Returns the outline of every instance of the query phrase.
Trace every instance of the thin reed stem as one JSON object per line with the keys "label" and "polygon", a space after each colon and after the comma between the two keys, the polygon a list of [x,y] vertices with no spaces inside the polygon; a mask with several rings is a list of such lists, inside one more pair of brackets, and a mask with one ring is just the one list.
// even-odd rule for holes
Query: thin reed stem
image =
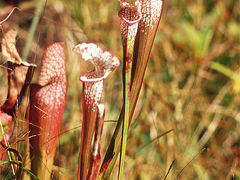
{"label": "thin reed stem", "polygon": [[[5,144],[8,148],[9,144],[5,136],[4,130],[3,127],[2,122],[0,119],[0,124],[1,130]],[[8,151],[7,150],[9,161],[12,161],[12,157],[14,161],[15,160],[14,155],[14,154]],[[14,166],[15,165],[11,164],[11,167],[13,175],[15,176],[16,173],[15,172]]]}
{"label": "thin reed stem", "polygon": [[126,50],[126,59],[124,60],[125,64],[125,68],[124,87],[124,117],[122,135],[122,143],[120,158],[119,176],[119,180],[121,180],[123,176],[124,166],[124,161],[126,152],[127,140],[128,128],[130,116],[130,103],[131,85],[131,75],[132,63],[132,59],[133,47],[128,48]]}
{"label": "thin reed stem", "polygon": [[25,61],[28,55],[32,41],[36,31],[37,26],[39,22],[40,16],[43,10],[43,8],[45,4],[45,0],[39,0],[35,10],[35,15],[32,22],[29,32],[26,42],[26,44],[24,48],[23,53],[22,59]]}

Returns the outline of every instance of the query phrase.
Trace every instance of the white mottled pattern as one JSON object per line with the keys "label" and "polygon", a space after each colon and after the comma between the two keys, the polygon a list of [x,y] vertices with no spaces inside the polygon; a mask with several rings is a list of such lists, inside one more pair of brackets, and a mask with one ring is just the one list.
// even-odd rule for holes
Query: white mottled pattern
{"label": "white mottled pattern", "polygon": [[143,33],[145,30],[145,28],[153,28],[154,26],[158,21],[161,15],[162,8],[163,4],[163,0],[141,0],[140,3],[142,15],[142,19],[139,24],[140,24],[140,28]]}
{"label": "white mottled pattern", "polygon": [[81,81],[85,82],[89,81],[90,82],[95,81],[102,80],[108,76],[110,72],[114,71],[120,64],[120,63],[117,57],[113,56],[109,51],[103,51],[100,47],[93,43],[83,43],[76,45],[73,49],[73,51],[78,52],[82,57],[85,61],[90,61],[95,65],[95,69],[88,72],[82,75],[80,78]]}
{"label": "white mottled pattern", "polygon": [[137,32],[138,26],[138,22],[140,21],[141,17],[141,13],[138,9],[138,7],[137,5],[133,5],[125,2],[121,2],[120,5],[120,10],[118,14],[121,19],[121,35],[123,43],[123,44],[125,47],[127,42],[127,46],[129,49],[129,47],[134,45],[135,37]]}
{"label": "white mottled pattern", "polygon": [[62,79],[61,75],[65,74],[65,57],[63,47],[60,46],[61,43],[54,43],[46,49],[42,59],[41,68],[38,80],[39,85],[44,86],[48,84],[55,79],[58,81],[61,81]]}
{"label": "white mottled pattern", "polygon": [[[38,82],[38,84],[31,84],[30,96],[29,125],[31,130],[29,135],[37,138],[31,138],[30,141],[33,151],[37,154],[41,152],[48,156],[47,160],[50,161],[53,156],[50,155],[55,153],[56,145],[62,122],[62,118],[64,111],[66,96],[66,78],[65,65],[64,44],[57,42],[49,46],[48,46],[44,52],[43,58],[41,63],[41,67]],[[44,161],[45,165],[47,163]]]}
{"label": "white mottled pattern", "polygon": [[84,85],[83,95],[84,95],[85,102],[87,106],[87,107],[91,107],[94,112],[97,110],[97,106],[99,103],[100,102],[103,90],[103,80],[99,80],[101,81],[91,82],[85,82]]}
{"label": "white mottled pattern", "polygon": [[103,79],[105,78],[120,65],[118,58],[114,56],[108,51],[103,51],[100,47],[93,43],[83,43],[76,45],[73,49],[73,51],[78,52],[82,57],[85,61],[90,61],[95,65],[95,69],[89,71],[80,76],[80,80],[85,83],[84,84],[83,97],[87,106],[88,107],[92,107],[90,108],[94,111],[98,110],[96,108],[100,101],[103,89]]}

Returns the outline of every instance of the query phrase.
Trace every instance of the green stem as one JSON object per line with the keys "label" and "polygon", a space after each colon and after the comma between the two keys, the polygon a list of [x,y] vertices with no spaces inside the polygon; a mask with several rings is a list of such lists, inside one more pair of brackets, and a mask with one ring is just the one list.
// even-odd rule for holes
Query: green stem
{"label": "green stem", "polygon": [[122,135],[122,142],[120,158],[119,176],[118,179],[121,180],[122,180],[123,176],[124,166],[124,162],[126,151],[127,142],[128,128],[130,116],[130,103],[131,85],[131,78],[132,60],[132,53],[129,52],[133,52],[133,47],[129,47],[131,48],[127,48],[126,53],[125,66],[125,71],[124,76],[125,74],[124,81],[124,117]]}
{"label": "green stem", "polygon": [[34,36],[35,34],[36,29],[40,18],[41,13],[42,13],[45,2],[45,0],[39,0],[35,10],[35,15],[32,22],[29,32],[26,43],[25,47],[24,47],[22,59],[25,61],[28,55],[29,50]]}
{"label": "green stem", "polygon": [[233,71],[227,67],[217,62],[211,62],[210,64],[210,68],[215,70],[223,74],[229,78],[233,80],[234,80],[234,73],[235,75],[234,71]]}
{"label": "green stem", "polygon": [[[9,146],[8,141],[6,139],[3,127],[2,122],[0,119],[0,124],[1,132],[3,136],[4,141],[6,146]],[[9,160],[10,161],[14,160],[15,162],[15,157],[13,153],[9,151],[7,151],[8,156]],[[14,176],[16,174],[15,171],[14,165],[12,164],[11,163],[11,168]]]}

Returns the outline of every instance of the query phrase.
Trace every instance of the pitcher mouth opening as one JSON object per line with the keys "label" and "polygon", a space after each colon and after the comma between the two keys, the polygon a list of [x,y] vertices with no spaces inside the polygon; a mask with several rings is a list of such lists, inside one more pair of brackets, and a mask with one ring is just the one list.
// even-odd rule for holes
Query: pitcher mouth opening
{"label": "pitcher mouth opening", "polygon": [[124,3],[124,4],[120,9],[118,15],[122,20],[128,24],[134,24],[140,21],[142,17],[142,13],[137,9],[138,8],[132,5],[127,4],[129,3]]}
{"label": "pitcher mouth opening", "polygon": [[90,71],[86,73],[85,73],[79,77],[79,80],[82,82],[95,82],[103,80],[104,80],[110,73],[111,72],[103,73],[100,71],[96,69],[94,69]]}
{"label": "pitcher mouth opening", "polygon": [[85,61],[90,61],[95,67],[95,68],[81,75],[79,79],[82,82],[95,82],[103,80],[120,65],[120,63],[117,57],[113,56],[109,51],[103,51],[100,47],[95,44],[91,43],[84,43],[76,45],[72,50],[80,54]]}

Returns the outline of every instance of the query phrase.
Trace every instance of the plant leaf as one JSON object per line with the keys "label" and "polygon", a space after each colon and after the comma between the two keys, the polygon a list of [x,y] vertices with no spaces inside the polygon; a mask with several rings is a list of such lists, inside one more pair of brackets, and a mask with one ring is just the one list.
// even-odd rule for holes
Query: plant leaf
{"label": "plant leaf", "polygon": [[15,30],[9,30],[4,36],[2,40],[2,53],[3,55],[7,60],[8,61],[18,65],[22,64],[22,61],[17,51],[16,46],[16,41],[17,31]]}
{"label": "plant leaf", "polygon": [[31,146],[30,153],[32,159],[31,168],[32,172],[37,175],[41,179],[48,179],[50,178],[53,162],[56,149],[57,141],[60,131],[65,104],[66,94],[66,80],[65,62],[64,43],[57,42],[47,47],[45,51],[42,59],[41,68],[38,80],[38,84],[31,84],[30,99],[29,117],[30,143]]}
{"label": "plant leaf", "polygon": [[89,61],[96,65],[94,69],[87,72],[80,76],[80,79],[83,83],[82,103],[83,109],[83,116],[82,125],[81,140],[79,156],[78,179],[86,179],[91,165],[91,161],[92,155],[91,156],[92,147],[92,143],[93,135],[96,130],[97,118],[97,108],[100,102],[102,94],[103,88],[103,80],[114,70],[119,66],[119,62],[117,57],[111,55],[111,53],[107,51],[104,51],[99,47],[95,44],[91,43],[83,43],[75,46],[72,50],[80,54],[85,61]]}
{"label": "plant leaf", "polygon": [[27,62],[22,61],[17,51],[16,46],[16,40],[15,40],[17,33],[17,31],[13,30],[9,30],[4,36],[2,39],[2,53],[8,62],[8,94],[7,99],[4,104],[1,108],[1,110],[10,115],[14,115],[14,108],[16,104],[17,102],[19,106],[26,89],[30,82],[36,65],[27,63]]}
{"label": "plant leaf", "polygon": [[[161,17],[164,0],[140,0],[141,11],[142,15],[142,19],[140,20],[137,35],[135,42],[134,49],[133,61],[132,78],[131,96],[130,103],[130,124],[132,119],[141,88],[149,58],[153,43],[157,30]],[[105,173],[106,175],[101,179],[108,179],[109,176],[115,163],[119,153],[121,145],[121,133],[123,122],[123,110],[122,110],[115,130],[101,167],[102,169],[104,165],[108,160],[112,158]]]}

